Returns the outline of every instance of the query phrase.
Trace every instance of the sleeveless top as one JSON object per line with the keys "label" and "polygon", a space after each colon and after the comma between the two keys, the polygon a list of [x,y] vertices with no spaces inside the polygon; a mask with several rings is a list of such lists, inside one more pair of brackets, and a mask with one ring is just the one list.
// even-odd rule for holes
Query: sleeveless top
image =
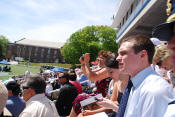
{"label": "sleeveless top", "polygon": [[102,93],[102,96],[105,97],[106,97],[106,96],[108,92],[109,84],[112,78],[108,77],[108,78],[98,81],[97,80],[95,84],[97,88],[97,91],[94,93],[98,94]]}

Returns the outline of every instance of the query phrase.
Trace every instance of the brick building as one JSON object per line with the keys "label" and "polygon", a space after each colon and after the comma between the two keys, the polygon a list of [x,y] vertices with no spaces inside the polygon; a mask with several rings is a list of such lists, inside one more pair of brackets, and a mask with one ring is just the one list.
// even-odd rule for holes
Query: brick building
{"label": "brick building", "polygon": [[7,47],[6,56],[7,59],[15,59],[15,57],[22,58],[24,58],[24,60],[32,62],[50,63],[64,63],[65,61],[61,55],[60,48],[65,44],[61,42],[61,43],[50,42],[39,40],[32,40],[24,38],[20,40],[13,43],[9,43]]}

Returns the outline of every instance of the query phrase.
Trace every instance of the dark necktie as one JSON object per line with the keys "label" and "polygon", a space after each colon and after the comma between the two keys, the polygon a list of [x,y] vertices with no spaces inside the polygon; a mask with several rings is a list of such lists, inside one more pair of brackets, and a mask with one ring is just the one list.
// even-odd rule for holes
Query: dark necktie
{"label": "dark necktie", "polygon": [[118,111],[116,117],[123,117],[124,115],[127,103],[130,92],[133,85],[130,79],[127,86],[125,89],[124,93],[122,97]]}

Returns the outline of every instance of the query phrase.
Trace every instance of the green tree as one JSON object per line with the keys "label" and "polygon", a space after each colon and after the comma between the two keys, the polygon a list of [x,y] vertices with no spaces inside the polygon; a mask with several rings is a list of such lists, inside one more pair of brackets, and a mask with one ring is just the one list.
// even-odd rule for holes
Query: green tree
{"label": "green tree", "polygon": [[66,61],[67,62],[72,64],[79,63],[79,59],[81,55],[88,52],[89,53],[91,53],[91,56],[92,60],[95,60],[99,51],[102,50],[115,52],[116,54],[118,47],[118,46],[115,40],[116,38],[116,30],[112,29],[111,27],[105,26],[86,26],[85,28],[81,29],[76,32],[72,34],[65,44],[61,50],[61,52],[63,56]]}
{"label": "green tree", "polygon": [[4,58],[6,54],[6,48],[9,42],[9,40],[4,36],[0,35],[0,59]]}

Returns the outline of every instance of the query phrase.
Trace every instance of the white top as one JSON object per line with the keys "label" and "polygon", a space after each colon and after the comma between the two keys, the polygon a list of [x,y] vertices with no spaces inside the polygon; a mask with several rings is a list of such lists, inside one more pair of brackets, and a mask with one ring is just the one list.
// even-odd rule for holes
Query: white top
{"label": "white top", "polygon": [[38,94],[29,99],[26,103],[26,107],[20,115],[19,117],[58,117],[58,114],[55,106],[53,102],[48,99],[47,98],[44,94]]}
{"label": "white top", "polygon": [[51,83],[47,84],[45,91],[46,95],[51,97],[51,93],[49,92],[53,91],[53,88]]}
{"label": "white top", "polygon": [[127,105],[125,112],[124,117],[163,117],[168,105],[168,103],[172,101],[174,97],[172,87],[159,75],[150,67],[147,67],[132,78],[131,79],[133,86],[130,93]]}
{"label": "white top", "polygon": [[164,116],[165,117],[175,117],[175,104],[170,104],[170,106],[169,104],[166,112]]}
{"label": "white top", "polygon": [[113,96],[112,95],[113,90],[114,86],[114,80],[111,80],[109,85],[108,92],[109,97]]}

